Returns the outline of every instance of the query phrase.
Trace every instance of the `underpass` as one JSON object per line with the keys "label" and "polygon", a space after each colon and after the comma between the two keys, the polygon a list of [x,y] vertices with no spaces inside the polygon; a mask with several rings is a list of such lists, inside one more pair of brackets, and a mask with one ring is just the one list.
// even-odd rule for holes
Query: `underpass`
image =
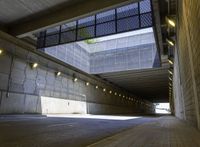
{"label": "underpass", "polygon": [[[199,146],[200,111],[199,98],[199,39],[199,13],[200,3],[196,0],[187,1],[167,0],[73,0],[40,0],[36,1],[8,0],[1,0],[0,5],[0,136],[0,146],[4,147],[27,146],[117,146],[156,146]],[[164,111],[168,114],[159,114]]]}

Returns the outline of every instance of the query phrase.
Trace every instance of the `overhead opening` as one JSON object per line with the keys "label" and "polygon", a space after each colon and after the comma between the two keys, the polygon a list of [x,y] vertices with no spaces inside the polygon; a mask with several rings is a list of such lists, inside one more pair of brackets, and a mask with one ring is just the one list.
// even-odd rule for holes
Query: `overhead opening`
{"label": "overhead opening", "polygon": [[89,39],[105,36],[124,32],[136,30],[144,28],[152,27],[153,23],[152,14],[151,0],[142,0],[142,1],[123,6],[103,12],[77,20],[51,28],[48,29],[37,34],[38,40],[37,46],[38,48],[42,48],[59,45],[59,44],[63,44]]}
{"label": "overhead opening", "polygon": [[48,54],[85,72],[92,74],[97,74],[111,72],[131,70],[160,67],[160,61],[156,45],[153,29],[151,0],[143,0],[141,1],[109,10],[90,16],[58,26],[46,30],[38,34],[38,48]]}

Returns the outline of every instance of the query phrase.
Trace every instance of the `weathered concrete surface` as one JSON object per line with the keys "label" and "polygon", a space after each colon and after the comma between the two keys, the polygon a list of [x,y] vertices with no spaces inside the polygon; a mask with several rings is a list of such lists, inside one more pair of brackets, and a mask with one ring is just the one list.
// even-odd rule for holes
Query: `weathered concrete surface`
{"label": "weathered concrete surface", "polygon": [[119,116],[105,116],[83,115],[59,115],[57,116],[51,115],[47,117],[43,116],[38,116],[31,115],[33,116],[9,116],[5,117],[0,115],[0,147],[14,147],[18,146],[23,147],[34,147],[38,146],[43,147],[67,147],[65,146],[74,147],[83,147],[89,145],[102,139],[113,135],[124,130],[140,125],[144,123],[151,122],[157,119],[153,117],[143,117],[139,118],[131,116],[125,116],[127,117]]}
{"label": "weathered concrete surface", "polygon": [[103,146],[110,147],[199,147],[200,145],[200,132],[198,131],[194,128],[189,126],[185,123],[182,122],[174,117],[161,117],[156,120],[152,122],[145,123],[132,128],[126,131],[117,134],[111,137],[106,138],[98,142],[91,145],[88,146],[90,147],[105,147]]}
{"label": "weathered concrete surface", "polygon": [[[0,58],[0,79],[3,79],[0,83],[0,114],[17,113],[85,113],[85,112],[94,114],[95,112],[107,114],[112,113],[141,113],[148,112],[153,114],[154,110],[150,102],[150,106],[140,102],[140,100],[136,101],[131,101],[127,99],[114,95],[114,91],[130,97],[135,97],[134,95],[102,80],[96,77],[96,78],[86,74],[82,74],[78,72],[68,68],[65,66],[58,64],[57,60],[51,60],[45,56],[45,58],[40,55],[40,53],[33,53],[18,45],[13,44],[11,40],[7,41],[3,39],[0,39],[0,48],[4,49],[7,54],[1,55]],[[36,69],[32,69],[30,65],[31,62],[36,62],[40,65]],[[78,82],[73,82],[73,73],[78,77]],[[57,77],[54,75],[58,71],[62,72],[61,76]],[[42,97],[48,97],[48,100],[42,103]],[[108,89],[104,93],[102,87]],[[109,94],[109,90],[113,90],[113,94]],[[91,83],[86,87],[86,81]],[[100,89],[94,89],[97,84]],[[9,38],[16,39],[9,36]],[[62,108],[60,107],[62,102]],[[70,102],[68,107],[69,100]],[[98,107],[94,106],[98,105]]]}
{"label": "weathered concrete surface", "polygon": [[200,63],[200,59],[199,56],[200,52],[199,48],[200,44],[199,37],[200,39],[200,28],[199,30],[200,22],[196,19],[200,17],[199,8],[200,10],[200,1],[196,0],[192,1],[182,0],[184,1],[178,1],[177,25],[177,30],[176,28],[177,34],[176,47],[174,67],[174,80],[173,85],[174,89],[175,115],[180,118],[187,121],[192,125],[198,127],[200,130],[200,71],[199,67]]}

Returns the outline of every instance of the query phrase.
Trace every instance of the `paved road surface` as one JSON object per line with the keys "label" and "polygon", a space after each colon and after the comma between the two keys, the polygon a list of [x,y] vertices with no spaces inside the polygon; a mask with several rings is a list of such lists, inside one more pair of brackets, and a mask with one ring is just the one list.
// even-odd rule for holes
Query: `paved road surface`
{"label": "paved road surface", "polygon": [[94,143],[123,131],[137,126],[148,122],[152,122],[158,119],[158,117],[132,117],[104,116],[100,115],[96,116],[92,115],[56,115],[58,116],[51,115],[47,117],[45,116],[24,115],[18,116],[0,116],[0,147],[83,147]]}

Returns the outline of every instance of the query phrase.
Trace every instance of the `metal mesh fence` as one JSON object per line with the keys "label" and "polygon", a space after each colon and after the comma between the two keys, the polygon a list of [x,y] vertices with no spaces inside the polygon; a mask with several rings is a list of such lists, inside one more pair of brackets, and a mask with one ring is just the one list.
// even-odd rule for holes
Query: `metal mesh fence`
{"label": "metal mesh fence", "polygon": [[74,21],[58,26],[51,28],[39,33],[38,36],[37,44],[37,48],[43,48],[57,45],[67,43],[99,37],[124,32],[140,29],[150,27],[152,27],[153,23],[152,15],[151,0],[142,0],[142,1],[124,6],[114,9],[113,9],[90,16]]}

